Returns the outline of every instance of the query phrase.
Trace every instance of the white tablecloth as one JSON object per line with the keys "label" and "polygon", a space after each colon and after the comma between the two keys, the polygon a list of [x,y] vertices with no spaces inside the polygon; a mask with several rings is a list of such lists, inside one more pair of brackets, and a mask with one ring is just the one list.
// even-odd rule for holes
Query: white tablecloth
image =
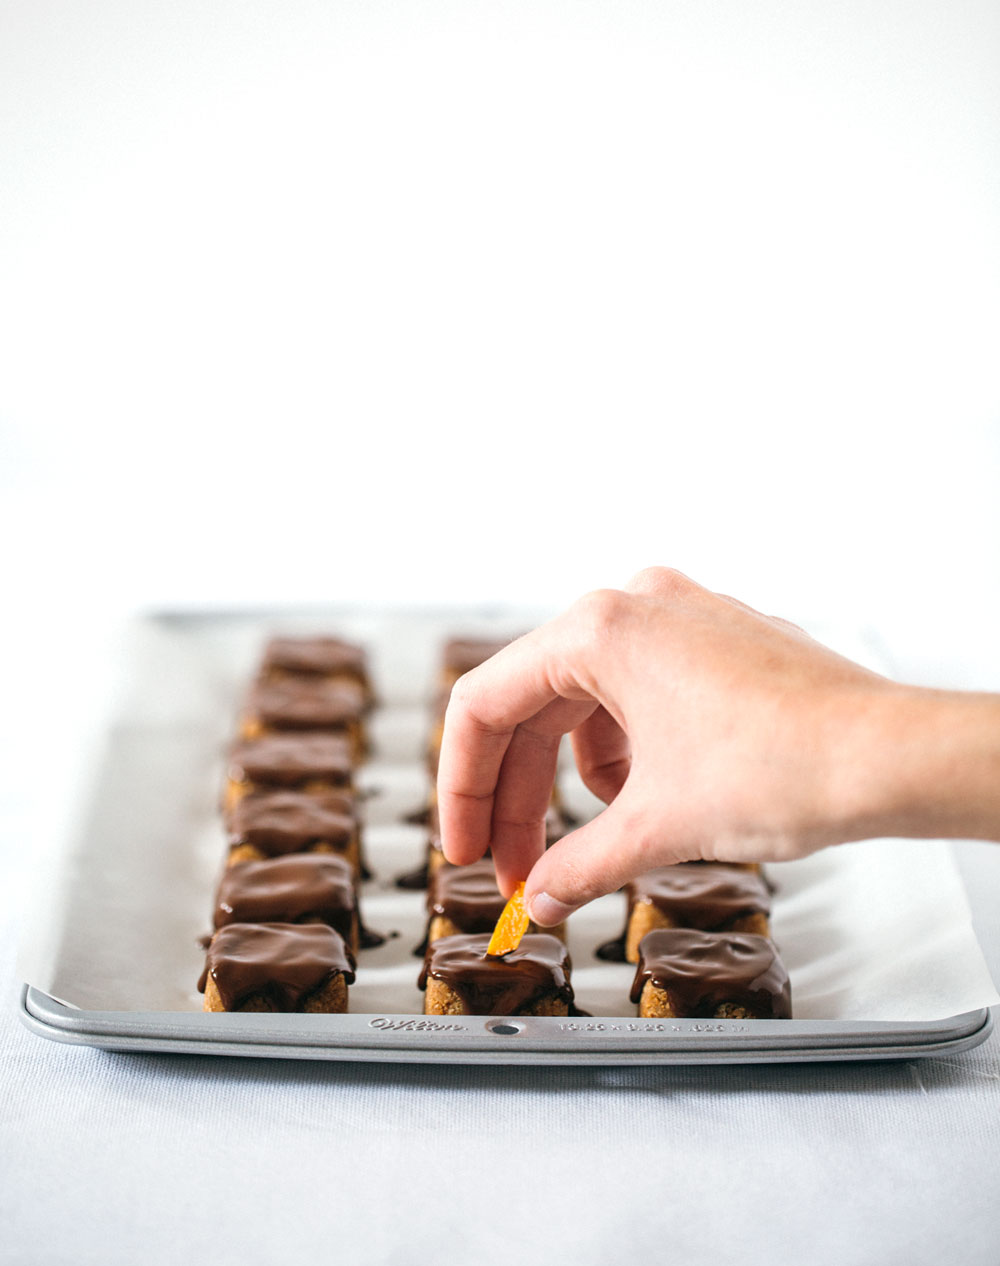
{"label": "white tablecloth", "polygon": [[[30,740],[4,748],[5,768],[15,773],[0,803],[0,1256],[3,1263],[267,1263],[313,1259],[373,1263],[461,1263],[659,1261],[702,1263],[916,1266],[948,1260],[967,1266],[994,1266],[1000,1258],[1000,1035],[970,1052],[945,1058],[883,1063],[586,1070],[340,1064],[185,1056],[127,1056],[42,1041],[18,1023],[15,948],[35,853],[52,822],[53,777]],[[1000,977],[1000,852],[995,845],[956,845],[982,943],[996,979]]]}

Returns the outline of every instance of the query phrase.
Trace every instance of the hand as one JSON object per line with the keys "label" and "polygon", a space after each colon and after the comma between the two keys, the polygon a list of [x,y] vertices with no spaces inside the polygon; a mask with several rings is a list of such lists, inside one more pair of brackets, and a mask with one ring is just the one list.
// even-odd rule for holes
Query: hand
{"label": "hand", "polygon": [[[438,771],[438,800],[443,849],[449,862],[467,864],[491,849],[504,895],[527,876],[526,895],[535,922],[547,926],[651,867],[688,860],[762,861],[798,858],[826,844],[884,834],[937,834],[945,823],[942,806],[919,800],[923,766],[899,759],[934,696],[955,697],[898,685],[826,649],[797,627],[701,587],[675,570],[651,567],[622,590],[595,591],[457,681],[447,710]],[[544,850],[544,819],[554,781],[560,737],[569,732],[583,782],[609,806],[595,819]]]}

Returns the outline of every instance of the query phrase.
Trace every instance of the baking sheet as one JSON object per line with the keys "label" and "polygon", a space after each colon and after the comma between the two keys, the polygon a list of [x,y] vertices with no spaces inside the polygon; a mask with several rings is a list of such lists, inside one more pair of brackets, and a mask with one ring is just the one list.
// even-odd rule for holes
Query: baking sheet
{"label": "baking sheet", "polygon": [[[50,881],[23,959],[23,978],[40,993],[87,1013],[198,1014],[202,999],[194,987],[203,961],[197,939],[206,932],[225,841],[216,811],[225,745],[234,733],[236,711],[265,637],[274,632],[338,631],[369,646],[381,704],[373,720],[375,755],[359,779],[367,793],[366,849],[376,877],[363,888],[362,909],[367,924],[388,936],[382,947],[362,952],[351,1000],[352,1018],[419,1016],[416,946],[424,929],[423,892],[402,892],[393,881],[422,860],[426,830],[404,820],[427,796],[423,757],[439,645],[450,633],[515,633],[543,619],[545,612],[446,612],[326,612],[292,617],[268,614],[154,616],[137,624],[124,674],[122,695],[79,827]],[[767,868],[776,888],[773,929],[792,979],[794,1022],[716,1026],[721,1042],[771,1033],[787,1047],[789,1031],[809,1046],[810,1022],[863,1026],[926,1025],[979,1011],[999,1001],[972,930],[965,894],[947,844],[939,841],[879,841],[828,849],[810,858]],[[578,1004],[599,1021],[635,1019],[628,995],[633,967],[597,960],[592,950],[622,929],[625,899],[616,893],[572,916],[569,936]],[[569,805],[586,816],[599,808],[569,768],[560,775]],[[879,668],[869,647],[841,636],[825,639]],[[320,1017],[334,1046],[337,1029],[359,1031],[347,1017]],[[534,1034],[581,1032],[545,1023],[529,1027]],[[217,1017],[197,1016],[200,1031]],[[374,1029],[383,1049],[388,1033]]]}

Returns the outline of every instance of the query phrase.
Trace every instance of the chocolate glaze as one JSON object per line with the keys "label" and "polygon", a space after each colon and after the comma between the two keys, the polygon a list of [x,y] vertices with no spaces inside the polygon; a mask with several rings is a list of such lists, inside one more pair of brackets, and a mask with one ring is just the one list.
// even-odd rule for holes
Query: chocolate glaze
{"label": "chocolate glaze", "polygon": [[495,870],[491,861],[482,861],[459,867],[442,867],[433,876],[428,894],[427,905],[429,916],[444,915],[465,933],[492,932],[506,901],[496,885]]}
{"label": "chocolate glaze", "polygon": [[246,861],[225,869],[217,892],[214,925],[216,929],[232,923],[295,923],[310,919],[318,919],[336,929],[349,943],[356,906],[354,879],[350,865],[341,858],[330,854],[290,854],[261,861]]}
{"label": "chocolate glaze", "polygon": [[291,1012],[300,1010],[306,998],[325,986],[335,974],[342,974],[349,985],[355,979],[355,961],[341,935],[325,924],[234,923],[221,928],[212,939],[198,987],[203,993],[210,973],[215,982],[226,1011],[234,1011],[251,996],[260,995],[267,998],[275,1011]]}
{"label": "chocolate glaze", "polygon": [[752,913],[769,913],[771,904],[768,889],[759,875],[754,872],[720,865],[712,866],[682,863],[653,869],[625,886],[630,908],[633,903],[650,903],[683,926],[707,930],[717,929],[737,918]]}
{"label": "chocolate glaze", "polygon": [[418,984],[424,990],[429,977],[441,980],[461,998],[465,1015],[519,1015],[543,997],[556,995],[572,1005],[573,995],[569,979],[571,964],[565,945],[558,938],[546,933],[527,934],[516,949],[502,957],[486,956],[490,935],[485,933],[442,937],[428,947]]}
{"label": "chocolate glaze", "polygon": [[229,821],[231,847],[244,843],[253,845],[270,854],[295,853],[319,841],[346,846],[356,829],[353,798],[347,794],[338,792],[314,794],[292,791],[262,791],[245,795],[233,806]]}
{"label": "chocolate glaze", "polygon": [[229,753],[229,777],[238,782],[246,781],[273,786],[293,787],[312,780],[319,780],[345,786],[351,783],[353,764],[351,742],[344,734],[307,731],[288,731],[270,734],[237,743]]}
{"label": "chocolate glaze", "polygon": [[429,943],[430,923],[436,915],[446,917],[463,933],[492,932],[505,904],[504,899],[496,884],[495,870],[491,861],[482,861],[461,867],[445,866],[438,869],[429,880],[429,890],[427,899],[428,921],[424,937],[413,953],[423,956]]}
{"label": "chocolate glaze", "polygon": [[276,668],[289,672],[320,675],[347,674],[364,680],[367,668],[365,651],[362,647],[332,636],[275,636],[267,644],[263,654],[262,667],[265,672],[269,669]]}
{"label": "chocolate glaze", "polygon": [[361,718],[365,710],[365,691],[359,683],[349,680],[302,677],[290,677],[277,680],[258,682],[251,691],[248,702],[250,713],[258,717],[263,724],[279,730],[339,729]]}
{"label": "chocolate glaze", "polygon": [[[651,903],[681,926],[710,930],[720,930],[736,919],[753,912],[770,913],[770,888],[759,873],[738,867],[694,862],[657,868],[642,875],[625,886],[630,914],[633,903]],[[618,937],[599,946],[595,951],[596,957],[606,961],[624,962],[627,926]]]}
{"label": "chocolate glaze", "polygon": [[773,943],[767,938],[745,933],[711,933],[687,928],[656,930],[649,933],[640,942],[640,959],[629,997],[637,1003],[648,980],[668,993],[675,1013],[682,1017],[711,1017],[720,1004],[732,1003],[746,1008],[761,1018],[791,1018],[789,979]]}

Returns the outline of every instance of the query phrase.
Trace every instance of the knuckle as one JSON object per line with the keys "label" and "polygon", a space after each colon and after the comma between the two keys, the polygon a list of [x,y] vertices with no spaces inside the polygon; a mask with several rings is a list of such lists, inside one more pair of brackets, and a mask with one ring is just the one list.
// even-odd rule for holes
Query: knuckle
{"label": "knuckle", "polygon": [[623,591],[612,589],[597,589],[586,594],[577,601],[574,608],[576,620],[588,639],[602,640],[624,620],[630,608],[629,597]]}
{"label": "knuckle", "polygon": [[685,574],[674,568],[661,566],[651,566],[641,570],[633,576],[626,587],[631,592],[650,594],[662,597],[673,597],[688,592],[694,583]]}

